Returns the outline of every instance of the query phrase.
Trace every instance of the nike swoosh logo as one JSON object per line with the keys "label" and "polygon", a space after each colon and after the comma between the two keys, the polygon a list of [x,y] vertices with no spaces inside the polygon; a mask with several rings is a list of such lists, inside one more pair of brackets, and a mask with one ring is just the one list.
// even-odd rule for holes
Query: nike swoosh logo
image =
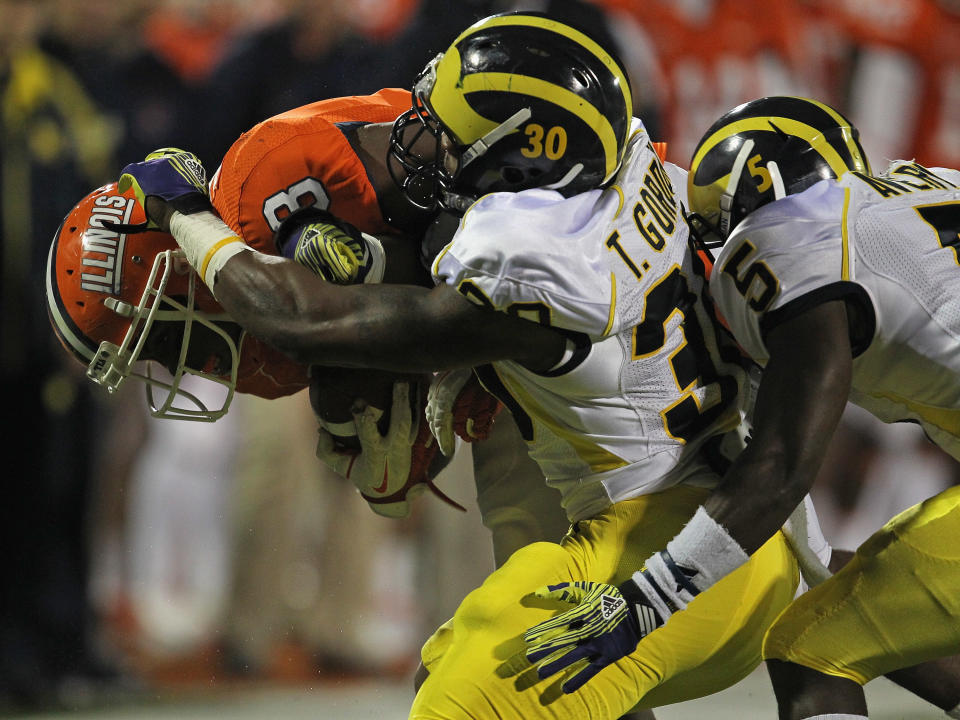
{"label": "nike swoosh logo", "polygon": [[388,482],[388,468],[386,464],[385,465],[383,481],[381,485],[372,490],[376,493],[382,493],[387,490]]}

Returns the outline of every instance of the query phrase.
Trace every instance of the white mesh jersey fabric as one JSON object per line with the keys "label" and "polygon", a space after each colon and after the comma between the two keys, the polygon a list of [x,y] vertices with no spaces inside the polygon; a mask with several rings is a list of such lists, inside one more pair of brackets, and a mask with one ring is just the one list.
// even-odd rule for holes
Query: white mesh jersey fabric
{"label": "white mesh jersey fabric", "polygon": [[[875,319],[875,331],[865,350],[855,359],[851,400],[888,422],[910,420],[919,422],[931,438],[955,456],[960,457],[960,219],[960,171],[939,168],[927,169],[912,163],[895,163],[882,178],[872,179],[850,174],[838,181],[823,181],[804,192],[759,209],[738,227],[721,251],[710,287],[739,344],[763,365],[768,358],[761,331],[765,319],[795,301],[809,302],[817,295],[830,298],[829,287],[841,286],[865,302]],[[750,267],[761,262],[776,279],[776,294],[766,307],[750,307],[751,292],[737,287],[737,277],[745,278]],[[732,273],[723,271],[747,242],[754,248]]]}
{"label": "white mesh jersey fabric", "polygon": [[[718,334],[700,300],[704,282],[694,269],[674,182],[684,174],[679,168],[663,168],[639,123],[614,186],[566,199],[554,191],[540,190],[485,196],[468,212],[456,236],[434,263],[434,276],[481,303],[578,334],[586,358],[555,376],[533,373],[513,362],[495,363],[497,382],[515,400],[514,410],[527,416],[530,451],[551,484],[560,489],[568,515],[574,520],[605,508],[610,502],[661,489],[693,476],[710,475],[699,463],[697,448],[708,435],[737,425],[740,417],[739,394],[743,376],[739,363],[723,364],[716,355]],[[726,377],[724,394],[715,379]]]}

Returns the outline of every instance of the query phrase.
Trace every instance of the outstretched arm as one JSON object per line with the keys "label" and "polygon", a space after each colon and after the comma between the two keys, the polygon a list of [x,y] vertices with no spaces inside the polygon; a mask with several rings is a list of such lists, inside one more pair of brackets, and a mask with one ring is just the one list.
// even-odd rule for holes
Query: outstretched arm
{"label": "outstretched arm", "polygon": [[196,195],[194,184],[184,190],[161,156],[154,164],[136,163],[125,170],[137,183],[148,217],[162,229],[168,229],[231,317],[249,332],[305,364],[373,367],[402,372],[420,372],[472,366],[500,359],[513,359],[535,370],[548,369],[561,358],[565,345],[563,337],[553,330],[522,319],[478,307],[451,288],[442,285],[431,289],[410,285],[370,285],[344,286],[328,283],[306,267],[285,258],[263,254],[245,246],[211,210],[176,211],[175,207],[183,192]]}
{"label": "outstretched arm", "polygon": [[539,676],[546,677],[584,658],[591,664],[563,685],[566,692],[574,691],[600,669],[632,652],[641,638],[663,625],[673,613],[683,609],[695,596],[738,567],[785,523],[810,489],[849,394],[852,366],[846,308],[841,300],[821,304],[773,328],[766,339],[770,357],[761,382],[755,410],[753,438],[727,472],[724,479],[681,532],[619,587],[592,583],[562,584],[545,589],[539,594],[574,604],[572,609],[527,631],[528,659],[538,664]]}
{"label": "outstretched arm", "polygon": [[303,363],[374,367],[395,371],[414,372],[471,366],[509,357],[543,369],[550,366],[562,353],[562,338],[551,330],[474,305],[450,287],[441,286],[430,289],[403,285],[338,286],[322,281],[314,273],[293,262],[251,251],[237,254],[218,273],[215,286],[216,297],[236,321],[257,336]]}

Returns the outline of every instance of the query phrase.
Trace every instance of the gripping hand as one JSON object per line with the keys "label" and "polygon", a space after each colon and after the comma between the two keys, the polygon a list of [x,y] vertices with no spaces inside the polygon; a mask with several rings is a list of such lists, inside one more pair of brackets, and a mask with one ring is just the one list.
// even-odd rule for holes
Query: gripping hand
{"label": "gripping hand", "polygon": [[[354,226],[322,210],[311,208],[304,217],[305,222],[297,222],[292,232],[286,232],[283,226],[278,233],[278,244],[281,254],[309,268],[329,282],[343,285],[365,283],[377,283],[382,280],[385,264],[385,253],[382,245],[378,239],[359,230]],[[291,221],[298,216],[291,216]]]}
{"label": "gripping hand", "polygon": [[527,659],[538,666],[538,675],[542,679],[582,661],[585,665],[562,685],[564,693],[574,692],[605,667],[633,652],[641,639],[663,625],[672,614],[684,608],[700,592],[691,582],[691,571],[675,564],[666,550],[652,556],[641,570],[619,586],[583,581],[547,586],[535,592],[538,597],[571,604],[575,607],[535,626],[525,633],[524,639],[528,646]]}
{"label": "gripping hand", "polygon": [[[170,205],[173,209],[186,215],[212,209],[207,193],[206,172],[200,160],[193,153],[175,148],[163,148],[150,153],[143,162],[133,163],[124,167],[118,183],[118,189],[122,193],[131,188],[146,212],[146,198],[153,196],[158,197]],[[150,218],[147,228],[157,228],[156,223]]]}
{"label": "gripping hand", "polygon": [[483,388],[471,369],[462,369],[437,373],[430,384],[425,412],[431,431],[444,455],[449,457],[455,451],[455,435],[468,442],[484,439],[489,436],[495,418],[503,406],[497,399]]}
{"label": "gripping hand", "polygon": [[562,688],[565,693],[572,693],[581,687],[604,667],[633,652],[644,633],[633,606],[620,589],[611,585],[586,581],[578,581],[547,586],[536,591],[537,597],[574,605],[573,608],[535,626],[525,633],[524,639],[528,646],[527,659],[536,666],[541,680],[584,660],[586,665],[564,682]]}
{"label": "gripping hand", "polygon": [[[388,499],[406,488],[411,466],[412,448],[417,435],[418,425],[413,423],[409,399],[409,383],[394,383],[389,428],[386,435],[381,435],[378,424],[383,412],[370,406],[354,408],[353,414],[361,449],[359,454],[336,449],[333,436],[321,427],[316,453],[319,459],[338,473],[353,482],[366,500]],[[410,511],[409,499],[427,485],[411,487],[394,502],[371,502],[371,508],[379,514],[390,517],[405,517]]]}

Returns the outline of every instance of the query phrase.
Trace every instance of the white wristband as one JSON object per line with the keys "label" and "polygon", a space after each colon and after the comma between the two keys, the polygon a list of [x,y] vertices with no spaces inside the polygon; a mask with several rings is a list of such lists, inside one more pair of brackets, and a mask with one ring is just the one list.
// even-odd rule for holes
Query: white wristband
{"label": "white wristband", "polygon": [[380,240],[374,236],[361,232],[361,235],[367,243],[368,249],[371,259],[371,263],[369,271],[363,281],[364,284],[372,284],[381,283],[383,278],[385,267],[385,251]]}
{"label": "white wristband", "polygon": [[184,252],[189,263],[197,272],[209,288],[213,291],[217,273],[230,258],[242,251],[251,250],[223,221],[211,212],[202,212],[186,215],[175,211],[170,220],[170,231]]}
{"label": "white wristband", "polygon": [[691,520],[668,544],[666,549],[677,565],[698,571],[691,581],[701,592],[725,576],[747,562],[749,556],[727,531],[720,525],[700,506]]}

